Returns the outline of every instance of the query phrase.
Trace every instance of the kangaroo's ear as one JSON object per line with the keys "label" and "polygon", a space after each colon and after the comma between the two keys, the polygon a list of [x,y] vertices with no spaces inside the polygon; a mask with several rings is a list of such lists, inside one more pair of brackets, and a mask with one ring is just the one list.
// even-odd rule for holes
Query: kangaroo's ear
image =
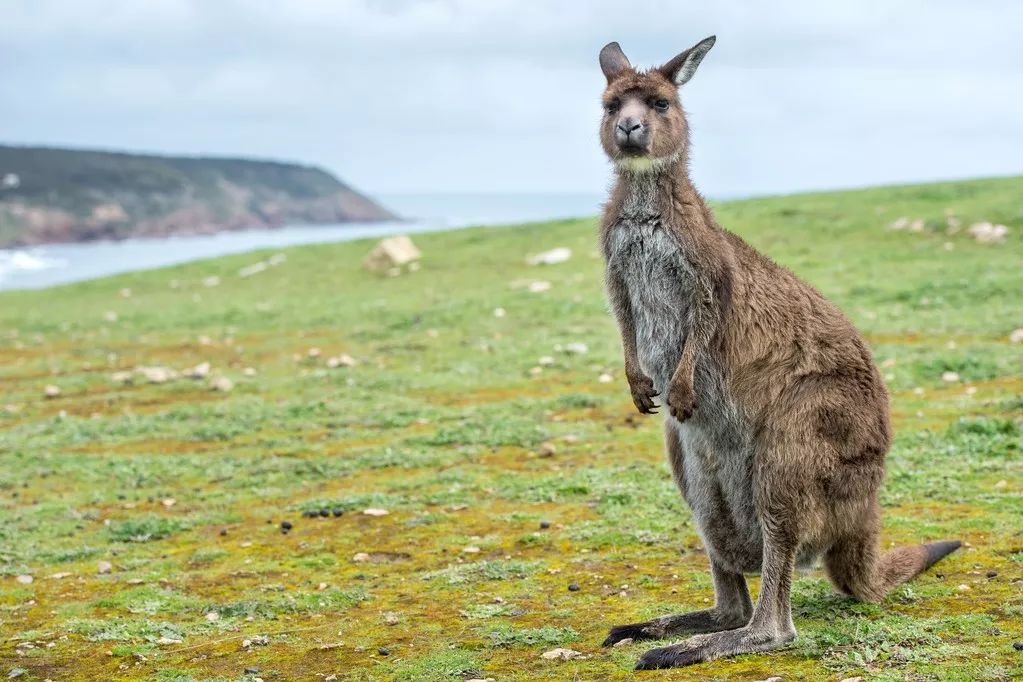
{"label": "kangaroo's ear", "polygon": [[617,42],[611,42],[602,49],[599,55],[599,62],[602,70],[609,83],[623,72],[632,68],[628,59]]}
{"label": "kangaroo's ear", "polygon": [[715,44],[716,36],[710,36],[678,55],[662,66],[658,70],[676,85],[681,86],[691,79],[704,57]]}

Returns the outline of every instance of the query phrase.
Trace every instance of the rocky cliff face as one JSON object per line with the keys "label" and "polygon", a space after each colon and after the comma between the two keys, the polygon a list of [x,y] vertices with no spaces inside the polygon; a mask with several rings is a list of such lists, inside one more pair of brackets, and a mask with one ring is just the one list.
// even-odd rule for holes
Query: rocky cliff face
{"label": "rocky cliff face", "polygon": [[226,230],[278,227],[289,224],[321,224],[395,219],[395,215],[318,168],[283,163],[234,159],[167,157],[73,150],[0,146],[0,248],[33,244],[209,233]]}

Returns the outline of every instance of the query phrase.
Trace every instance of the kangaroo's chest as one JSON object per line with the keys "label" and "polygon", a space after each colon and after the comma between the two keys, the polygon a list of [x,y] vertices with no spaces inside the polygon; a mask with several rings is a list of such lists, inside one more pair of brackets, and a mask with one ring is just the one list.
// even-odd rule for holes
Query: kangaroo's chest
{"label": "kangaroo's chest", "polygon": [[621,217],[612,228],[609,241],[608,267],[613,269],[625,284],[635,329],[637,348],[641,367],[654,381],[656,388],[663,392],[680,358],[682,345],[688,330],[690,302],[697,285],[696,276],[677,235],[664,226],[656,213],[639,212]]}

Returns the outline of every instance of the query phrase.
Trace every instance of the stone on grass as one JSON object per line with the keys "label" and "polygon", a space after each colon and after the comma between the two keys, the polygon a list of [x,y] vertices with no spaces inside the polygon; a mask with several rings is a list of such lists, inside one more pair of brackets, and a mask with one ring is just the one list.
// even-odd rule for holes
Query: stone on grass
{"label": "stone on grass", "polygon": [[550,457],[555,455],[557,451],[556,447],[552,442],[546,441],[541,443],[538,454],[542,457]]}
{"label": "stone on grass", "polygon": [[326,364],[328,368],[349,367],[354,367],[357,363],[355,359],[349,355],[345,354],[339,354],[341,355],[331,357],[327,359]]}
{"label": "stone on grass", "polygon": [[944,382],[953,383],[960,381],[960,376],[958,373],[951,371],[947,371],[942,374],[942,379]]}
{"label": "stone on grass", "polygon": [[996,243],[1004,241],[1005,237],[1008,233],[1008,228],[1004,225],[987,222],[979,222],[971,225],[966,232],[978,242],[983,243]]}
{"label": "stone on grass", "polygon": [[160,366],[139,366],[136,370],[144,379],[150,383],[159,384],[167,382],[177,378],[177,372],[168,368]]}
{"label": "stone on grass", "polygon": [[47,576],[51,579],[55,579],[58,580],[63,579],[74,575],[70,572],[58,572]]}
{"label": "stone on grass", "polygon": [[502,318],[506,316],[506,312],[504,308],[499,307],[494,309],[493,313],[494,317],[498,318]]}
{"label": "stone on grass", "polygon": [[118,371],[111,374],[111,382],[118,384],[131,384],[133,375],[130,371]]}
{"label": "stone on grass", "polygon": [[365,552],[360,552],[353,555],[352,560],[354,562],[365,562],[370,560],[370,555]]}
{"label": "stone on grass", "polygon": [[1023,343],[1023,328],[1019,328],[1010,333],[1009,338],[1010,343],[1016,344],[1019,343]]}
{"label": "stone on grass", "polygon": [[214,611],[211,611],[205,614],[205,619],[211,622],[215,622],[219,620],[220,616],[218,612]]}
{"label": "stone on grass", "polygon": [[627,645],[633,643],[634,639],[632,638],[624,638],[612,644],[612,648],[622,647]]}
{"label": "stone on grass", "polygon": [[384,273],[419,260],[422,254],[407,235],[399,235],[382,239],[370,252],[363,261],[363,267],[372,272]]}
{"label": "stone on grass", "polygon": [[25,585],[33,583],[33,576],[27,574],[23,574],[16,577],[16,581],[20,584],[25,584]]}
{"label": "stone on grass", "polygon": [[599,375],[598,380],[599,383],[610,383],[613,381],[613,377],[607,373],[603,373]]}
{"label": "stone on grass", "polygon": [[364,515],[375,516],[381,516],[388,515],[389,511],[384,509],[376,508],[368,508],[362,511]]}
{"label": "stone on grass", "polygon": [[552,265],[568,261],[572,255],[572,251],[566,247],[558,247],[553,249],[528,257],[526,262],[530,265]]}
{"label": "stone on grass", "polygon": [[229,392],[234,388],[233,383],[228,377],[220,376],[213,379],[210,383],[210,388],[215,391],[222,392]]}
{"label": "stone on grass", "polygon": [[542,658],[549,660],[564,660],[564,661],[584,658],[584,655],[580,652],[571,649],[559,647],[543,653]]}
{"label": "stone on grass", "polygon": [[112,572],[113,567],[111,562],[107,561],[99,561],[97,565],[97,572],[100,574],[107,574]]}
{"label": "stone on grass", "polygon": [[550,366],[554,364],[554,358],[550,356],[541,356],[538,360],[538,365],[543,366]]}
{"label": "stone on grass", "polygon": [[573,342],[565,345],[563,350],[567,353],[572,354],[584,354],[588,352],[588,347],[585,343],[579,342]]}
{"label": "stone on grass", "polygon": [[203,362],[193,367],[185,370],[184,375],[193,379],[201,379],[205,378],[209,375],[211,368],[210,362]]}
{"label": "stone on grass", "polygon": [[528,290],[533,293],[539,293],[547,291],[551,288],[551,283],[548,281],[541,280],[537,281],[530,282],[528,286]]}
{"label": "stone on grass", "polygon": [[169,645],[180,644],[184,641],[180,638],[176,638],[164,636],[156,640],[156,643],[160,645]]}
{"label": "stone on grass", "polygon": [[60,396],[62,392],[59,386],[53,385],[52,384],[44,387],[44,397],[48,399],[56,398]]}
{"label": "stone on grass", "polygon": [[473,546],[467,546],[462,549],[462,553],[471,553],[469,554],[478,553],[481,551],[479,547]]}

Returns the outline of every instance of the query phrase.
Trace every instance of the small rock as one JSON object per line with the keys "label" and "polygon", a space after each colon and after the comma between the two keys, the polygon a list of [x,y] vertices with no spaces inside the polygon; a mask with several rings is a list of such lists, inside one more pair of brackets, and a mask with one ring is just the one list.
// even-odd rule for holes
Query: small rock
{"label": "small rock", "polygon": [[344,511],[341,507],[336,507],[332,509],[332,515],[335,517],[340,517],[343,515]]}
{"label": "small rock", "polygon": [[464,553],[478,553],[480,552],[480,548],[475,546],[467,546],[462,549],[463,554]]}
{"label": "small rock", "polygon": [[568,590],[571,591],[578,591],[581,589],[579,584],[577,582],[573,582],[568,585]]}
{"label": "small rock", "polygon": [[312,347],[308,349],[307,354],[309,358],[316,358],[320,357],[321,353],[321,349],[317,347]]}
{"label": "small rock", "polygon": [[362,511],[364,515],[380,517],[379,516],[389,515],[389,511],[384,509],[376,508],[368,508]]}
{"label": "small rock", "polygon": [[169,645],[180,644],[184,641],[177,638],[173,638],[164,636],[158,639],[156,643],[160,645]]}
{"label": "small rock", "polygon": [[204,379],[209,375],[211,368],[210,362],[203,362],[193,367],[184,371],[185,376],[194,379]]}
{"label": "small rock", "polygon": [[250,367],[246,367],[243,371],[243,375],[247,377],[252,377],[256,375],[256,371],[254,368]]}
{"label": "small rock", "polygon": [[863,682],[864,677],[860,676],[856,676],[856,677],[845,678],[839,682]]}
{"label": "small rock", "polygon": [[97,565],[97,572],[100,574],[107,574],[112,572],[113,567],[111,562],[107,561],[99,561]]}
{"label": "small rock", "polygon": [[51,385],[53,384],[44,386],[44,397],[48,399],[56,398],[60,396],[62,392],[59,386]]}
{"label": "small rock", "polygon": [[290,531],[293,527],[292,522],[285,520],[280,523],[280,527],[282,531]]}
{"label": "small rock", "polygon": [[60,580],[69,577],[74,574],[70,572],[59,572],[47,576],[51,579],[55,579]]}
{"label": "small rock", "polygon": [[25,585],[30,584],[34,581],[33,576],[27,574],[17,575],[16,580],[17,582]]}
{"label": "small rock", "polygon": [[1009,338],[1010,343],[1016,344],[1017,343],[1023,343],[1023,328],[1019,328],[1010,333]]}
{"label": "small rock", "polygon": [[389,612],[385,614],[384,623],[389,626],[394,626],[399,623],[399,619],[397,615],[393,613]]}
{"label": "small rock", "polygon": [[559,247],[531,256],[527,258],[527,264],[535,266],[538,265],[550,265],[557,264],[568,261],[572,255],[572,251],[566,247]]}
{"label": "small rock", "polygon": [[551,288],[551,283],[548,281],[544,281],[536,281],[530,282],[528,286],[528,290],[532,293],[541,293],[547,291]]}
{"label": "small rock", "polygon": [[141,366],[135,369],[144,379],[150,383],[159,384],[165,383],[177,378],[177,372],[161,366]]}
{"label": "small rock", "polygon": [[990,570],[986,572],[986,577],[990,579],[990,578],[994,578],[998,576],[998,572],[994,570]]}
{"label": "small rock", "polygon": [[586,354],[588,351],[588,347],[585,343],[579,342],[572,342],[564,346],[564,352],[571,354]]}
{"label": "small rock", "polygon": [[222,392],[230,392],[233,388],[233,383],[228,377],[220,376],[213,379],[210,383],[210,388],[215,391]]}
{"label": "small rock", "polygon": [[969,591],[971,590],[970,586],[964,583],[965,584],[961,584],[957,587],[958,591],[963,592]]}
{"label": "small rock", "polygon": [[260,672],[260,668],[256,667],[247,667],[243,670],[245,674],[256,674]]}
{"label": "small rock", "polygon": [[538,365],[543,366],[550,366],[554,364],[554,358],[550,356],[541,356],[538,360]]}
{"label": "small rock", "polygon": [[111,374],[111,381],[116,384],[127,384],[131,383],[133,376],[131,372],[127,371],[118,371]]}
{"label": "small rock", "polygon": [[538,526],[542,529],[546,529],[550,528],[550,522],[546,520],[541,520]]}
{"label": "small rock", "polygon": [[556,454],[557,450],[556,446],[552,442],[546,441],[541,444],[539,450],[539,455],[542,457],[551,457]]}
{"label": "small rock", "polygon": [[966,231],[978,242],[983,243],[993,243],[1002,242],[1008,233],[1008,228],[1004,225],[987,222],[979,222],[971,225]]}
{"label": "small rock", "polygon": [[625,638],[615,642],[612,646],[613,648],[625,646],[634,642],[633,638]]}
{"label": "small rock", "polygon": [[7,676],[8,679],[15,679],[19,678],[28,673],[28,669],[17,667],[13,667],[9,672]]}
{"label": "small rock", "polygon": [[359,552],[352,556],[352,561],[357,562],[365,562],[370,559],[370,555],[365,552]]}
{"label": "small rock", "polygon": [[400,274],[400,267],[420,259],[422,254],[409,237],[404,234],[383,239],[373,248],[363,261],[363,268],[375,272],[386,272],[390,270],[398,269]]}
{"label": "small rock", "polygon": [[176,504],[176,500],[173,498],[166,498],[161,502],[164,507],[168,509],[172,507]]}
{"label": "small rock", "polygon": [[202,280],[203,285],[207,287],[217,287],[220,283],[220,278],[217,276],[209,276]]}
{"label": "small rock", "polygon": [[493,314],[495,318],[502,318],[506,316],[506,312],[504,308],[499,307],[494,309]]}
{"label": "small rock", "polygon": [[324,518],[328,518],[330,515],[330,510],[326,508],[321,508],[318,513],[320,517]]}
{"label": "small rock", "polygon": [[220,618],[219,613],[215,611],[211,611],[205,614],[205,619],[211,622],[217,622]]}
{"label": "small rock", "polygon": [[583,654],[577,651],[571,649],[559,647],[543,653],[542,658],[549,660],[570,660],[582,658]]}
{"label": "small rock", "polygon": [[942,374],[942,380],[949,383],[952,383],[960,381],[960,376],[958,373],[951,371],[947,371]]}
{"label": "small rock", "polygon": [[378,650],[378,654],[382,656],[389,656],[391,652],[390,651],[389,649],[384,647],[380,647]]}
{"label": "small rock", "polygon": [[1023,641],[1015,641],[1017,642],[1013,642],[1013,648],[1017,651],[1023,651]]}
{"label": "small rock", "polygon": [[610,383],[613,381],[613,377],[607,373],[603,373],[598,376],[598,383]]}

